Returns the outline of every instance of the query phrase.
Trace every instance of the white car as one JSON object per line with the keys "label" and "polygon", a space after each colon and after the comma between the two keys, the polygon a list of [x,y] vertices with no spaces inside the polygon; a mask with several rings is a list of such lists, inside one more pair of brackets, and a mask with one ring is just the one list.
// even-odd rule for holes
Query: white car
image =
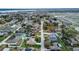
{"label": "white car", "polygon": [[58,47],[62,47],[62,45],[58,43],[57,45]]}

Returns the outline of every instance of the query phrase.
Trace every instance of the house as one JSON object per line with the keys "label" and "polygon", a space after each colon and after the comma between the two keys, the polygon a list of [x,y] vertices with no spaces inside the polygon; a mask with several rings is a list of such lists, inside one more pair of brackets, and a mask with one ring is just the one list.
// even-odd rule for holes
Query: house
{"label": "house", "polygon": [[73,51],[79,51],[79,48],[75,47],[74,49],[73,47]]}
{"label": "house", "polygon": [[27,42],[27,44],[32,45],[34,45],[36,43],[35,38],[30,38]]}
{"label": "house", "polygon": [[70,38],[71,44],[71,46],[76,46],[78,44],[78,40],[77,42],[74,38]]}
{"label": "house", "polygon": [[61,48],[61,45],[59,43],[55,42],[54,41],[53,46],[50,47],[51,51],[54,51],[61,50],[60,46]]}
{"label": "house", "polygon": [[75,38],[79,43],[79,36],[78,34]]}
{"label": "house", "polygon": [[26,35],[25,33],[16,33],[15,35],[17,39],[25,39]]}
{"label": "house", "polygon": [[1,33],[0,31],[0,36],[3,36],[4,34],[5,33]]}
{"label": "house", "polygon": [[7,35],[9,33],[5,31],[0,31],[0,36]]}
{"label": "house", "polygon": [[67,27],[73,24],[72,23],[72,22],[69,21],[65,19],[64,21],[63,19],[63,24]]}
{"label": "house", "polygon": [[57,41],[57,33],[53,32],[50,34],[50,40],[54,42],[55,41]]}
{"label": "house", "polygon": [[10,51],[10,48],[4,48],[3,51]]}

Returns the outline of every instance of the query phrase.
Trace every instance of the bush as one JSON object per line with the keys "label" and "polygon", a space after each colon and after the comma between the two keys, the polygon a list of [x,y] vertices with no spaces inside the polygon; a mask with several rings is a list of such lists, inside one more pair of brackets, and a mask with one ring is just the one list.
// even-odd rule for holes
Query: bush
{"label": "bush", "polygon": [[38,48],[38,50],[41,46],[42,45],[38,45],[37,44],[33,45],[34,48]]}
{"label": "bush", "polygon": [[35,39],[36,42],[40,43],[41,42],[41,38],[36,36]]}

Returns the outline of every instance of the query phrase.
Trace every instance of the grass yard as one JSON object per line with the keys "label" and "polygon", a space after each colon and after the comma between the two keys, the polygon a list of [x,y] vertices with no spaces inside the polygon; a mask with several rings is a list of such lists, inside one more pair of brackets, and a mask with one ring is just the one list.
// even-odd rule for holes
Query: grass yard
{"label": "grass yard", "polygon": [[0,36],[0,42],[4,40],[6,37],[7,36]]}

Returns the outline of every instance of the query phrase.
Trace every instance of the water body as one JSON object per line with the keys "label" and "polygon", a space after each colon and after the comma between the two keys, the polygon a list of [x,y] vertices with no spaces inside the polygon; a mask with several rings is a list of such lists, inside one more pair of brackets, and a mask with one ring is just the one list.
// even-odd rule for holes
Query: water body
{"label": "water body", "polygon": [[14,9],[16,8],[3,8],[1,9],[0,10],[1,11],[23,11],[21,10],[28,11],[41,11],[54,12],[79,12],[79,8],[23,8],[25,9],[19,8]]}

